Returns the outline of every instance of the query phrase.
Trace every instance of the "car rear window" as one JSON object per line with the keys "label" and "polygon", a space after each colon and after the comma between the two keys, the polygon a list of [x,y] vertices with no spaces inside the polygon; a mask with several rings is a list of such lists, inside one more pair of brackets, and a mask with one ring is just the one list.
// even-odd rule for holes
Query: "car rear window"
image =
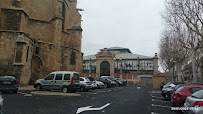
{"label": "car rear window", "polygon": [[88,81],[91,81],[87,78],[84,78]]}
{"label": "car rear window", "polygon": [[192,93],[194,93],[198,91],[203,89],[203,88],[197,87],[193,88],[191,88],[188,90]]}
{"label": "car rear window", "polygon": [[201,91],[198,91],[192,94],[192,97],[194,97],[198,99],[203,99],[203,90],[199,90]]}
{"label": "car rear window", "polygon": [[84,79],[82,78],[80,78],[80,81],[84,81]]}
{"label": "car rear window", "polygon": [[95,81],[95,79],[91,77],[89,77],[87,78],[91,81]]}
{"label": "car rear window", "polygon": [[183,87],[184,86],[180,87],[176,90],[176,92],[180,92],[185,88]]}
{"label": "car rear window", "polygon": [[75,73],[74,72],[73,79],[75,80],[79,80],[79,74]]}
{"label": "car rear window", "polygon": [[16,80],[14,79],[17,79],[13,76],[0,76],[0,79],[6,79],[7,78]]}
{"label": "car rear window", "polygon": [[168,85],[172,84],[172,82],[168,82],[168,83],[165,84]]}

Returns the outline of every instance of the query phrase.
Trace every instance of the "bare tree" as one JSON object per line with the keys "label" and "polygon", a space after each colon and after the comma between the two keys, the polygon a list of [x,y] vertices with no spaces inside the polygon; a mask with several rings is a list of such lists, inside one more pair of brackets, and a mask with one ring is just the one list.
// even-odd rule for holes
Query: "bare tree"
{"label": "bare tree", "polygon": [[[159,46],[160,50],[160,54],[159,56],[161,63],[161,65],[165,65],[163,66],[166,70],[167,69],[170,71],[171,76],[174,76],[174,73],[171,72],[172,71],[174,72],[174,65],[176,65],[178,76],[178,81],[182,81],[181,78],[181,74],[182,66],[188,57],[188,50],[182,46],[180,41],[178,40],[179,38],[179,34],[173,30],[165,30],[162,34],[162,38]],[[170,78],[173,80],[174,77],[172,77]]]}
{"label": "bare tree", "polygon": [[162,15],[169,27],[170,27],[177,33],[178,37],[177,37],[179,42],[181,43],[184,48],[190,51],[191,55],[192,65],[193,75],[193,79],[196,83],[197,81],[196,70],[195,68],[196,64],[197,52],[201,47],[202,49],[203,38],[203,34],[202,30],[203,26],[203,4],[202,0],[166,0],[165,4],[165,8],[166,10]]}

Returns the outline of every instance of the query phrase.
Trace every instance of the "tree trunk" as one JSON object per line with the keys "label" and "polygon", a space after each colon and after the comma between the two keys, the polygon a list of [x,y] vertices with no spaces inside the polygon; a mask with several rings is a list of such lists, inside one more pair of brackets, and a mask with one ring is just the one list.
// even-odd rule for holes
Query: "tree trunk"
{"label": "tree trunk", "polygon": [[193,48],[191,51],[192,51],[192,67],[193,77],[193,81],[196,82],[197,82],[196,69],[195,71],[196,61],[196,52]]}
{"label": "tree trunk", "polygon": [[181,65],[179,64],[177,64],[177,70],[178,78],[178,82],[181,82],[182,81],[181,74]]}
{"label": "tree trunk", "polygon": [[173,70],[173,68],[169,68],[169,77],[168,81],[174,81]]}

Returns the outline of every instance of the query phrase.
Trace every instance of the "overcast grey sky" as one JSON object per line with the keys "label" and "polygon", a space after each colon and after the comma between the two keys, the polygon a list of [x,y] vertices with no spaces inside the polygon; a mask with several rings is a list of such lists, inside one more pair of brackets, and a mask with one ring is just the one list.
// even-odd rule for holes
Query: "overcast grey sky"
{"label": "overcast grey sky", "polygon": [[164,4],[164,0],[78,0],[78,8],[85,9],[81,12],[83,22],[82,23],[83,32],[82,47],[82,52],[86,55],[96,54],[99,50],[99,49],[118,46],[128,48],[130,49],[132,53],[137,54],[148,56],[154,56],[154,54],[159,52],[158,44],[160,39],[160,33],[163,27],[163,22],[161,18],[160,13],[163,8]]}

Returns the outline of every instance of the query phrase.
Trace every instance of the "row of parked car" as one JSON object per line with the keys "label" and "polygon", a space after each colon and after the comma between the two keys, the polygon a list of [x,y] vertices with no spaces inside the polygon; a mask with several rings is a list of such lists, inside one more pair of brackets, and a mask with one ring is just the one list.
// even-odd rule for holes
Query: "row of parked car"
{"label": "row of parked car", "polygon": [[203,114],[203,83],[185,82],[167,82],[169,83],[163,82],[160,86],[160,87],[162,90],[161,95],[166,99],[170,100],[173,107],[175,106],[178,107],[183,107],[189,109],[184,111],[185,114]]}
{"label": "row of parked car", "polygon": [[[93,77],[80,77],[79,73],[78,72],[66,71],[56,71],[58,72],[53,72],[51,73],[43,79],[36,80],[34,87],[37,90],[61,90],[64,92],[74,92],[78,90],[81,91],[87,91],[91,89],[103,88],[107,88],[115,86],[123,86],[127,84],[127,82],[125,79],[117,78],[112,78],[109,76],[103,76],[95,78]],[[16,93],[18,92],[19,84],[19,80],[15,78],[15,76],[10,75],[6,75],[4,76],[0,76],[0,114],[3,114],[3,97],[1,93],[1,91],[10,91],[14,93]]]}
{"label": "row of parked car", "polygon": [[[125,79],[117,78],[112,78],[109,76],[103,76],[95,78],[93,77],[80,77],[78,72],[68,71],[56,71],[58,72],[53,72],[51,73],[43,79],[36,80],[35,85],[34,83],[34,88],[36,88],[36,90],[61,90],[64,92],[74,92],[77,90],[83,91],[87,91],[91,89],[103,88],[107,88],[115,86],[123,86],[127,84],[127,82]],[[14,93],[17,93],[19,86],[19,80],[15,78],[15,76],[10,75],[6,75],[4,76],[0,76],[0,91],[10,91]]]}
{"label": "row of parked car", "polygon": [[78,72],[66,71],[58,71],[50,73],[46,78],[37,80],[36,81],[34,85],[34,88],[36,88],[36,90],[61,90],[64,92],[74,92],[78,90],[83,91],[87,91],[91,89],[110,87],[115,86],[119,86],[126,85],[127,83],[127,81],[123,79],[117,78],[112,78],[109,76],[102,76],[97,78],[89,77],[80,77]]}
{"label": "row of parked car", "polygon": [[103,76],[95,78],[93,77],[80,77],[80,91],[87,91],[91,89],[107,88],[115,86],[123,86],[127,84],[127,81],[123,79],[119,78],[112,78],[109,76]]}

